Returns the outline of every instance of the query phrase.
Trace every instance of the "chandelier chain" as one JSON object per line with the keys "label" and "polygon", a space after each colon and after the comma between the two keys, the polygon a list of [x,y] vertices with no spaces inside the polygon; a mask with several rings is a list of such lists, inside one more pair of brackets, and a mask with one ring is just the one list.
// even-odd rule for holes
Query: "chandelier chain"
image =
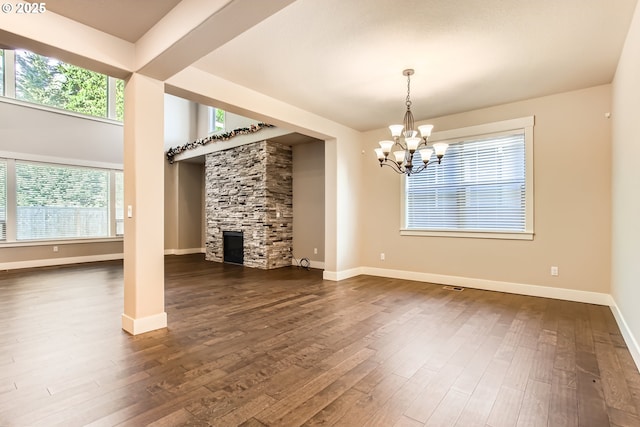
{"label": "chandelier chain", "polygon": [[410,75],[411,74],[407,75],[407,93],[406,102],[407,110],[409,110],[411,106],[410,93]]}

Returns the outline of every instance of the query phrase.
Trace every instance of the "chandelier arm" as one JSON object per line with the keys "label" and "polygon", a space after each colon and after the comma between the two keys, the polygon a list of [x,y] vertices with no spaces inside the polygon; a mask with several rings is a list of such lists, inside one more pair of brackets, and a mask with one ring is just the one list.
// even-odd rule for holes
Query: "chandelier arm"
{"label": "chandelier arm", "polygon": [[397,164],[397,163],[390,161],[392,162],[388,162],[386,161],[382,163],[381,162],[381,166],[387,166],[389,167],[397,173],[399,174],[403,174],[404,172],[402,169],[401,170]]}
{"label": "chandelier arm", "polygon": [[417,174],[421,172],[427,168],[427,165],[424,165],[423,163],[423,165],[419,167],[414,171],[412,171],[412,174]]}

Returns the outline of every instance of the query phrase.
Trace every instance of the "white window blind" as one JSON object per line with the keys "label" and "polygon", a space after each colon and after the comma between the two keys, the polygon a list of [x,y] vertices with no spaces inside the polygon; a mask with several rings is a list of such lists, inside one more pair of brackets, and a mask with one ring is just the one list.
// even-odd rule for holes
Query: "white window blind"
{"label": "white window blind", "polygon": [[109,237],[109,205],[108,201],[109,171],[105,170],[16,161],[16,240],[84,238]]}
{"label": "white window blind", "polygon": [[405,182],[405,227],[410,230],[457,231],[480,232],[500,232],[517,233],[526,231],[526,181],[525,137],[524,130],[498,134],[489,137],[473,138],[450,145],[441,165],[430,165],[426,172],[408,177]]}
{"label": "white window blind", "polygon": [[0,241],[6,240],[6,227],[7,195],[7,165],[5,160],[0,160]]}
{"label": "white window blind", "polygon": [[116,236],[124,236],[124,179],[123,172],[117,171],[115,174],[115,209],[116,231]]}

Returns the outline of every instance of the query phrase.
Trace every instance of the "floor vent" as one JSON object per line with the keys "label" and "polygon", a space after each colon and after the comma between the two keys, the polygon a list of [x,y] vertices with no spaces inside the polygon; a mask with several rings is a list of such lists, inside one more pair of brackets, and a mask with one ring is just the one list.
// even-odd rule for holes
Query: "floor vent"
{"label": "floor vent", "polygon": [[460,292],[464,290],[464,288],[460,287],[444,286],[443,289],[447,290]]}

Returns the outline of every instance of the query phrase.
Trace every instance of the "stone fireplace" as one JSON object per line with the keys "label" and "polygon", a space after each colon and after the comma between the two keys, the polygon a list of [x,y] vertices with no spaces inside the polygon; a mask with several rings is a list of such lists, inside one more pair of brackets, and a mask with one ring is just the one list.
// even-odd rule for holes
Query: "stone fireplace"
{"label": "stone fireplace", "polygon": [[292,220],[292,156],[291,147],[269,141],[262,141],[208,154],[205,159],[206,219],[207,223],[206,248],[206,260],[221,262],[225,261],[224,244],[224,232],[231,232],[231,235],[242,233],[243,239],[243,262],[244,266],[267,269],[291,266],[293,233]]}

